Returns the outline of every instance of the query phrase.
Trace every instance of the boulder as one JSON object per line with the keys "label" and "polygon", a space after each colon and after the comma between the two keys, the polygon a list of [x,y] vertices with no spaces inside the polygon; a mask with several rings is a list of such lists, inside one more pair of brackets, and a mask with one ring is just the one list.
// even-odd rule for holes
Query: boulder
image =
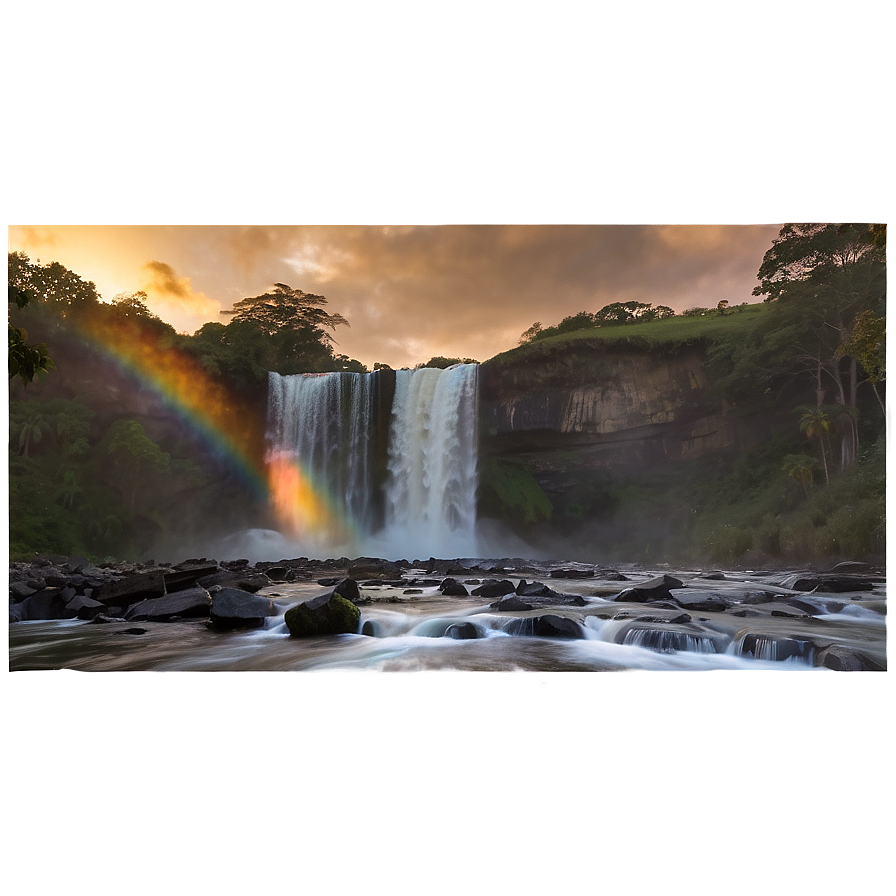
{"label": "boulder", "polygon": [[455,579],[451,578],[445,578],[438,586],[442,594],[448,596],[469,596],[469,590]]}
{"label": "boulder", "polygon": [[73,589],[45,588],[26,598],[16,606],[20,615],[18,621],[54,620],[66,618],[65,611],[65,605],[75,596]]}
{"label": "boulder", "polygon": [[360,612],[354,604],[334,592],[326,592],[288,609],[285,614],[285,622],[292,637],[304,637],[357,632],[360,619]]}
{"label": "boulder", "polygon": [[98,601],[84,595],[80,594],[65,605],[66,610],[74,609],[78,619],[91,619],[104,611],[106,607]]}
{"label": "boulder", "polygon": [[582,626],[573,619],[551,614],[542,616],[518,618],[511,620],[504,630],[510,634],[515,635],[570,639],[584,639],[585,635]]}
{"label": "boulder", "polygon": [[221,588],[213,593],[209,613],[213,627],[218,629],[251,628],[262,627],[266,618],[277,615],[277,609],[271,599],[262,597],[252,593],[230,588]]}
{"label": "boulder", "polygon": [[11,582],[9,588],[10,600],[17,603],[34,594],[39,590],[22,581]]}
{"label": "boulder", "polygon": [[674,589],[671,593],[673,601],[684,609],[692,611],[724,611],[730,606],[730,602],[717,593]]}
{"label": "boulder", "polygon": [[268,576],[262,572],[253,570],[226,570],[222,569],[217,572],[202,577],[197,580],[197,584],[203,588],[208,589],[216,585],[237,589],[251,593],[255,593],[272,584]]}
{"label": "boulder", "polygon": [[471,594],[475,596],[492,597],[498,597],[515,592],[515,586],[509,580],[495,581],[491,580],[486,582],[473,590]]}
{"label": "boulder", "polygon": [[333,588],[333,593],[353,603],[360,600],[361,596],[357,581],[351,577],[348,577],[338,580]]}
{"label": "boulder", "polygon": [[83,620],[88,620],[102,612],[106,609],[105,605],[97,601],[83,595],[76,595],[66,604],[65,609],[68,618],[77,618]]}
{"label": "boulder", "polygon": [[516,595],[511,595],[491,604],[490,607],[500,611],[525,611],[533,609],[533,605],[526,602],[521,599]]}
{"label": "boulder", "polygon": [[758,659],[777,661],[782,661],[793,658],[808,660],[812,658],[814,651],[814,646],[811,641],[782,637],[776,637],[751,633],[744,636],[741,642],[740,655],[745,656],[752,656]]}
{"label": "boulder", "polygon": [[839,645],[830,645],[816,652],[814,660],[815,666],[824,667],[837,671],[878,671],[882,668],[862,654],[849,648]]}
{"label": "boulder", "polygon": [[199,563],[193,564],[185,563],[179,565],[163,575],[166,593],[171,593],[193,587],[201,578],[211,576],[218,572],[218,564],[210,563]]}
{"label": "boulder", "polygon": [[613,598],[614,601],[645,602],[649,600],[674,599],[670,589],[683,587],[683,581],[668,575],[662,575],[625,590]]}
{"label": "boulder", "polygon": [[397,562],[376,558],[362,557],[351,561],[347,569],[348,576],[354,579],[389,577],[396,578],[401,576],[402,566]]}
{"label": "boulder", "polygon": [[199,586],[164,596],[142,601],[130,607],[125,614],[125,620],[144,620],[160,622],[169,621],[174,617],[191,618],[206,617],[210,615],[211,597],[206,589]]}
{"label": "boulder", "polygon": [[520,581],[515,590],[518,596],[543,597],[560,597],[560,594],[544,584],[539,582],[529,583],[524,579]]}
{"label": "boulder", "polygon": [[590,578],[595,575],[594,569],[559,568],[550,571],[549,576],[555,578],[575,579]]}
{"label": "boulder", "polygon": [[470,622],[463,623],[455,623],[449,626],[445,632],[445,636],[454,639],[477,639],[483,636],[478,626]]}
{"label": "boulder", "polygon": [[272,582],[277,583],[284,583],[289,580],[290,570],[284,566],[274,566],[266,569],[265,573]]}
{"label": "boulder", "polygon": [[825,593],[839,593],[857,591],[869,591],[873,589],[873,582],[865,577],[849,575],[792,575],[782,579],[780,583],[781,587],[803,592],[816,590]]}
{"label": "boulder", "polygon": [[105,605],[128,606],[142,601],[162,597],[165,593],[164,574],[160,571],[128,576],[119,580],[101,584],[92,594],[93,599]]}

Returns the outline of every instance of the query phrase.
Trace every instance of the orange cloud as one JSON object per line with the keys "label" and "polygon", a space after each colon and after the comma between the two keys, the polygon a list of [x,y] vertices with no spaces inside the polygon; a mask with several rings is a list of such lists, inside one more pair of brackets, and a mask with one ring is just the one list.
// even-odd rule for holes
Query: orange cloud
{"label": "orange cloud", "polygon": [[141,289],[147,293],[149,307],[164,320],[169,322],[182,332],[192,332],[199,328],[206,322],[217,318],[221,310],[221,305],[201,292],[193,290],[190,278],[179,276],[172,266],[164,262],[153,260],[144,265],[141,271],[142,275]]}

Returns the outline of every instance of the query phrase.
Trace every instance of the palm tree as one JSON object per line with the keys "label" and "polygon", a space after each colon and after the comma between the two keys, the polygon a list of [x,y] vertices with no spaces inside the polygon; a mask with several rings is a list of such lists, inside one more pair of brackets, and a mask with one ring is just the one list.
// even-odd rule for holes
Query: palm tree
{"label": "palm tree", "polygon": [[50,424],[47,418],[44,414],[29,412],[19,432],[19,453],[25,457],[29,457],[29,451],[30,447],[33,443],[37,443],[41,440],[43,433],[50,431]]}
{"label": "palm tree", "polygon": [[69,470],[65,472],[62,486],[57,489],[53,496],[54,500],[60,499],[63,507],[71,508],[75,499],[85,493],[84,488],[81,486],[79,474],[73,470]]}
{"label": "palm tree", "polygon": [[814,478],[814,471],[818,464],[817,460],[804,454],[784,456],[782,470],[798,483],[802,486],[803,490],[808,498],[809,488]]}
{"label": "palm tree", "polygon": [[801,415],[799,423],[800,429],[811,440],[818,439],[820,445],[826,483],[829,483],[829,475],[825,445],[825,440],[830,429],[831,421],[829,414],[822,407],[814,407],[802,406],[796,409]]}

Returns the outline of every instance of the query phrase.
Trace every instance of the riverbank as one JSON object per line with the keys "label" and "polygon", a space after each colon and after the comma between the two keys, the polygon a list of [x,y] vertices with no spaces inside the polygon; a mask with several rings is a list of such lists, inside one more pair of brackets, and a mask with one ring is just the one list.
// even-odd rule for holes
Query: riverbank
{"label": "riverbank", "polygon": [[[89,564],[76,558],[47,557],[10,566],[10,671],[65,668],[91,671],[170,670],[274,671],[328,669],[511,671],[576,671],[742,669],[881,671],[886,669],[886,582],[883,570],[850,563],[829,570],[687,570],[504,559],[466,559],[395,562],[373,558],[297,559],[258,563],[197,558],[175,565]],[[304,638],[291,636],[284,620],[288,608],[336,591],[358,608],[355,631]]]}

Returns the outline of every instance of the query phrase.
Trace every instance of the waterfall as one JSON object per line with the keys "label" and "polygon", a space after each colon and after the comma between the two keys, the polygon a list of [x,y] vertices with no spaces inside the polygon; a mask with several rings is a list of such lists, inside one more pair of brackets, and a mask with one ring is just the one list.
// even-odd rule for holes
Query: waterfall
{"label": "waterfall", "polygon": [[404,543],[408,552],[418,556],[469,556],[475,554],[474,533],[476,516],[477,460],[476,403],[478,369],[476,365],[457,365],[445,370],[426,368],[397,372],[389,441],[388,481],[386,487],[386,533],[395,550]]}
{"label": "waterfall", "polygon": [[456,365],[445,370],[428,368],[360,374],[344,373],[285,376],[272,373],[269,378],[268,465],[273,507],[281,526],[304,547],[333,556],[343,552],[393,558],[475,556],[477,465],[477,365]]}

